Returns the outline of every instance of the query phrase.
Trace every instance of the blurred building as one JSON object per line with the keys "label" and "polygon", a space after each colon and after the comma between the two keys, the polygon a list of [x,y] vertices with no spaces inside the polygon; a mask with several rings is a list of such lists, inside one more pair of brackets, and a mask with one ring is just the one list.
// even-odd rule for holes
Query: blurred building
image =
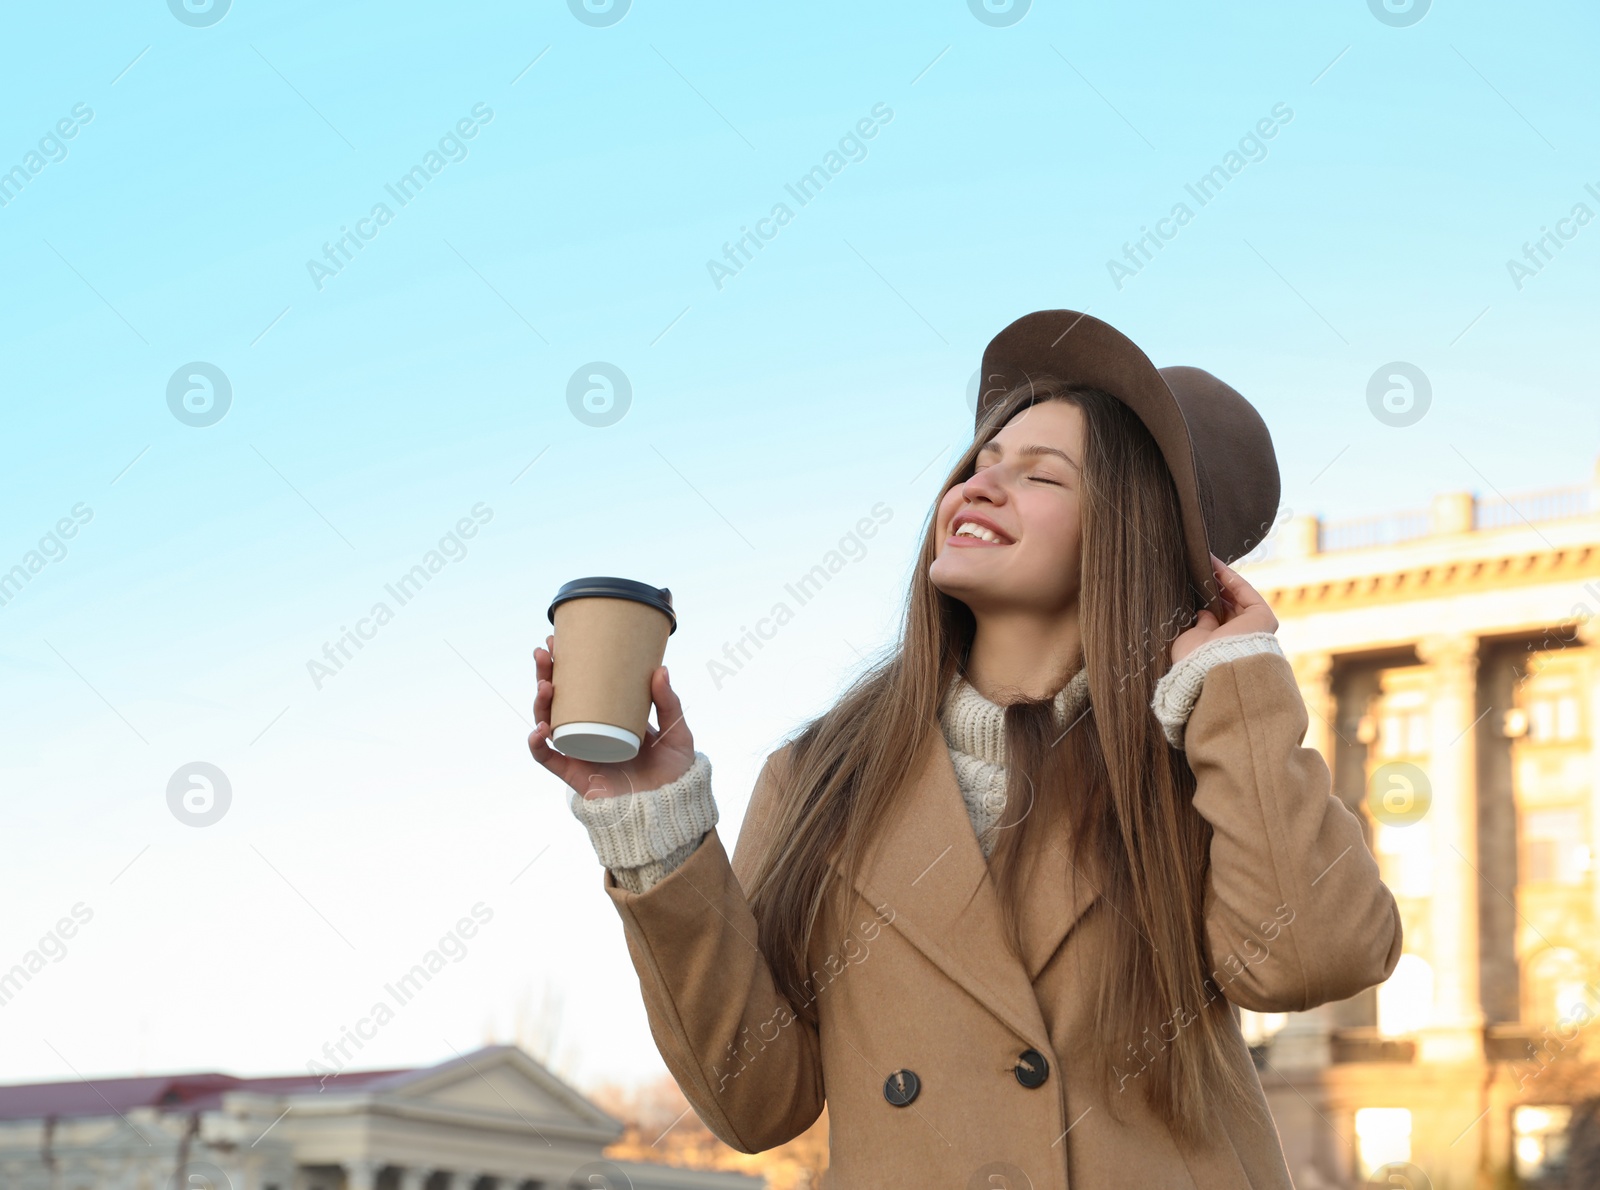
{"label": "blurred building", "polygon": [[623,1133],[624,1127],[515,1046],[493,1046],[426,1068],[258,1078],[196,1073],[0,1087],[0,1186],[7,1190],[568,1190],[763,1190],[765,1179],[737,1173],[696,1171],[642,1162],[604,1160],[601,1151]]}
{"label": "blurred building", "polygon": [[[1447,1187],[1500,1186],[1512,1171],[1528,1185],[1562,1185],[1572,1105],[1599,1094],[1600,988],[1600,780],[1600,467],[1588,483],[1519,495],[1440,494],[1428,509],[1334,524],[1291,514],[1239,569],[1272,605],[1310,715],[1305,744],[1322,752],[1337,793],[1366,822],[1368,843],[1403,913],[1404,954],[1385,985],[1307,1013],[1243,1016],[1294,1175],[1301,1190],[1366,1184]],[[1315,873],[1307,873],[1303,896],[1316,896]]]}

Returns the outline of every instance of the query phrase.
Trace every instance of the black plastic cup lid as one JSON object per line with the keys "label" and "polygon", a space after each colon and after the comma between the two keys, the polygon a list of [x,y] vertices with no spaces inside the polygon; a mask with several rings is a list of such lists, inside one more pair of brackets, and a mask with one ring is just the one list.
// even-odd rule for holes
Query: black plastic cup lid
{"label": "black plastic cup lid", "polygon": [[645,583],[618,577],[593,576],[572,580],[562,585],[547,611],[547,616],[554,625],[554,611],[557,605],[567,600],[586,597],[605,597],[631,599],[656,608],[667,616],[671,625],[669,635],[676,631],[676,619],[669,588],[654,588]]}

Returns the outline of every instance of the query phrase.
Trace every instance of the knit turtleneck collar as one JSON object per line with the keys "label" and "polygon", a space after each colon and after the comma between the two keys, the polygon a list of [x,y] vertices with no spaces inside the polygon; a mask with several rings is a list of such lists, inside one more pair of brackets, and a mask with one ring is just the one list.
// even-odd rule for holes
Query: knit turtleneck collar
{"label": "knit turtleneck collar", "polygon": [[[944,698],[941,711],[941,727],[948,746],[992,765],[1003,767],[1005,762],[1004,706],[986,698],[958,671],[954,676]],[[1053,711],[1057,725],[1064,728],[1080,717],[1088,703],[1088,680],[1086,667],[1081,667],[1055,696]]]}

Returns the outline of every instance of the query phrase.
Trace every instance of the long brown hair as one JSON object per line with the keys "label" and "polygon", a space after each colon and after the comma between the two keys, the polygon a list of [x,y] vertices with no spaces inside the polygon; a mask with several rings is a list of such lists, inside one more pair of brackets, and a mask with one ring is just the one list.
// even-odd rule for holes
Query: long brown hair
{"label": "long brown hair", "polygon": [[[1203,605],[1186,572],[1176,489],[1154,441],[1133,412],[1108,393],[1045,378],[1014,388],[988,410],[970,445],[944,481],[940,496],[973,474],[978,449],[1018,412],[1043,399],[1069,401],[1084,414],[1086,446],[1081,468],[1081,567],[1078,607],[1091,708],[1063,734],[1053,720],[1051,699],[1011,703],[1005,710],[1007,799],[991,864],[1012,954],[1020,954],[1017,924],[1025,880],[1018,856],[1050,854],[1040,843],[1064,816],[1070,824],[1073,865],[1103,872],[1101,892],[1112,957],[1099,967],[1095,1027],[1109,1042],[1100,1052],[1098,1075],[1111,1082],[1150,1053],[1139,1041],[1179,1015],[1189,1015],[1140,1080],[1151,1107],[1177,1134],[1198,1140],[1208,1104],[1221,1097],[1251,1109],[1252,1088],[1233,1060],[1228,1003],[1207,983],[1202,906],[1211,829],[1191,804],[1196,780],[1184,756],[1166,743],[1150,706],[1155,684],[1170,665],[1170,643]],[[843,937],[863,856],[938,718],[943,696],[967,657],[977,626],[970,608],[936,588],[927,575],[938,545],[936,499],[911,582],[899,645],[855,680],[832,708],[803,726],[793,740],[782,802],[773,809],[768,853],[757,857],[749,891],[761,948],[798,1017],[816,1024],[814,997],[807,994],[810,933],[819,920],[832,864],[843,881],[831,937]]]}

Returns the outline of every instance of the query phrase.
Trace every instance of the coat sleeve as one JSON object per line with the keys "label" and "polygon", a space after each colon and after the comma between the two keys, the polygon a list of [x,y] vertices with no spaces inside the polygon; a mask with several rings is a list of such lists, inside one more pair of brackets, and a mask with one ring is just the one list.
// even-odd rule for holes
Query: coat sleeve
{"label": "coat sleeve", "polygon": [[1197,781],[1193,805],[1213,826],[1205,894],[1205,941],[1209,972],[1229,1001],[1260,1012],[1299,1011],[1353,995],[1390,977],[1401,953],[1402,932],[1397,901],[1382,882],[1358,817],[1332,792],[1330,769],[1317,749],[1301,746],[1310,719],[1290,663],[1276,651],[1240,657],[1209,669],[1187,725],[1184,748]]}
{"label": "coat sleeve", "polygon": [[787,745],[770,755],[760,770],[731,863],[714,826],[683,862],[641,895],[619,886],[609,869],[602,875],[605,889],[622,919],[626,943],[638,976],[652,1034],[665,1063],[705,1125],[738,1152],[755,1153],[783,1144],[806,1130],[821,1114],[825,1100],[818,1032],[795,1015],[757,944],[757,925],[736,872],[748,879],[763,838],[765,822],[781,792]]}

